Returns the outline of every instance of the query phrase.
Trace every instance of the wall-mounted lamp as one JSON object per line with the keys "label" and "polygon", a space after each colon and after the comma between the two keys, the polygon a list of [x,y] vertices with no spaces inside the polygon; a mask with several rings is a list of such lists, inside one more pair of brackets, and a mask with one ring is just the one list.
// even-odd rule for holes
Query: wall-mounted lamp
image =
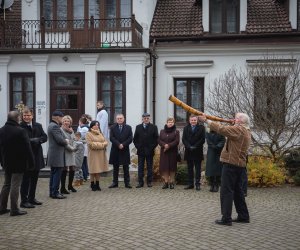
{"label": "wall-mounted lamp", "polygon": [[66,62],[70,59],[66,56],[63,56],[62,59]]}

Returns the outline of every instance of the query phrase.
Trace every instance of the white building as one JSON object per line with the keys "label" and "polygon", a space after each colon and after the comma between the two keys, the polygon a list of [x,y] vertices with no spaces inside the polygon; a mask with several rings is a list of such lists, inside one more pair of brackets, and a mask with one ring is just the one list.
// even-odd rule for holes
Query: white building
{"label": "white building", "polygon": [[11,11],[7,11],[5,23],[3,12],[1,13],[0,34],[0,114],[0,124],[4,124],[7,112],[12,109],[21,101],[35,109],[35,119],[46,128],[49,123],[51,114],[56,108],[73,117],[76,122],[83,113],[91,114],[95,118],[97,100],[104,100],[112,122],[115,113],[124,112],[128,123],[134,127],[138,124],[144,111],[151,112],[154,123],[162,128],[168,116],[175,116],[179,126],[186,122],[186,113],[167,100],[169,95],[173,94],[195,108],[205,111],[205,99],[209,98],[207,89],[217,77],[225,72],[233,65],[247,67],[247,62],[260,59],[266,53],[287,57],[300,58],[300,0],[183,0],[67,0],[63,1],[51,0],[15,0]]}

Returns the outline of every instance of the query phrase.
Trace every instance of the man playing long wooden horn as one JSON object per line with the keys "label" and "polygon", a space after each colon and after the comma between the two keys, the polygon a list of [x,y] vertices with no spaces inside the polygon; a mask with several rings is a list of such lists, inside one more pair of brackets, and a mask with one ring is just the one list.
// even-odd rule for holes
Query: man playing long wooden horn
{"label": "man playing long wooden horn", "polygon": [[[249,223],[250,221],[249,215],[242,186],[242,177],[245,173],[246,169],[246,159],[251,140],[250,125],[250,120],[248,115],[244,113],[237,113],[235,116],[235,122],[233,126],[227,126],[218,122],[208,120],[206,115],[204,114],[198,116],[201,121],[206,123],[210,128],[217,133],[227,137],[227,140],[223,149],[220,157],[223,167],[221,181],[221,210],[222,218],[215,221],[215,224],[231,226],[232,222],[245,223]],[[233,201],[238,215],[236,219],[232,219],[232,205]]]}

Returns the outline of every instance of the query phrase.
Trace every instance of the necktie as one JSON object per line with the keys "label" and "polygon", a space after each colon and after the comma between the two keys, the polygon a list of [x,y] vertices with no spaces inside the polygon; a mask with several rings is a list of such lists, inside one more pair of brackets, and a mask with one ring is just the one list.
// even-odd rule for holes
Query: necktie
{"label": "necktie", "polygon": [[147,125],[145,124],[143,124],[144,129],[148,128],[147,127]]}
{"label": "necktie", "polygon": [[195,126],[192,126],[192,132],[194,132],[195,128]]}
{"label": "necktie", "polygon": [[119,130],[121,133],[122,129],[122,125],[119,125]]}

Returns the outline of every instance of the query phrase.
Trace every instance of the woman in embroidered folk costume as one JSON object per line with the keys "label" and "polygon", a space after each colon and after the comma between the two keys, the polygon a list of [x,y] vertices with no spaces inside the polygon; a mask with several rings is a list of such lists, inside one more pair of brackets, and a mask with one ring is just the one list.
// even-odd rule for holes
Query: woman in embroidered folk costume
{"label": "woman in embroidered folk costume", "polygon": [[165,127],[160,131],[160,135],[158,141],[158,142],[161,147],[160,154],[160,171],[161,175],[164,180],[164,184],[162,188],[166,190],[169,186],[171,190],[174,189],[174,183],[175,175],[177,168],[177,158],[178,146],[180,138],[180,134],[175,125],[175,118],[168,118]]}
{"label": "woman in embroidered folk costume", "polygon": [[103,135],[100,129],[100,125],[98,121],[92,121],[90,125],[90,128],[86,135],[86,140],[88,147],[88,166],[90,175],[91,185],[91,189],[94,191],[101,191],[101,189],[99,183],[100,177],[100,173],[108,171],[108,163],[106,155],[106,150],[108,143],[104,136]]}

